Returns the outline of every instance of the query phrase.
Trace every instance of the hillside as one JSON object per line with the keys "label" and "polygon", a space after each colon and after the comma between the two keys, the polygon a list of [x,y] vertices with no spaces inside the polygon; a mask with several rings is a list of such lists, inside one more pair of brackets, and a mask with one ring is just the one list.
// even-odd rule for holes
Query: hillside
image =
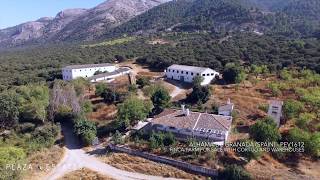
{"label": "hillside", "polygon": [[236,31],[257,32],[264,34],[275,35],[281,35],[293,37],[310,36],[319,30],[319,13],[315,13],[320,11],[319,1],[314,0],[300,1],[291,0],[283,2],[275,0],[269,1],[263,0],[259,1],[255,0],[176,0],[154,8],[134,18],[128,22],[105,33],[105,37],[111,37],[125,33],[146,34],[153,32],[159,32],[164,30],[169,31],[194,31],[203,30],[217,32],[232,32]]}
{"label": "hillside", "polygon": [[133,17],[140,14],[153,7],[166,2],[170,0],[108,0],[91,9],[68,9],[60,12],[53,18],[40,18],[39,20],[28,22],[12,27],[0,30],[0,47],[8,47],[12,46],[33,44],[59,42],[64,41],[68,41],[91,40],[106,30],[117,26],[122,23],[127,21]]}

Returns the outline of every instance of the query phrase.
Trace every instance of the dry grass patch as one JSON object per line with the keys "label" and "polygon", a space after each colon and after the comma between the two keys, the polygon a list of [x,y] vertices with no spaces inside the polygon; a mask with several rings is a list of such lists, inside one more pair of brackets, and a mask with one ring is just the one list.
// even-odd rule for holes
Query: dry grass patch
{"label": "dry grass patch", "polygon": [[93,121],[101,121],[110,120],[114,119],[117,113],[117,107],[114,105],[113,104],[109,105],[102,103],[95,105],[96,106],[95,109],[96,109],[95,111],[88,114],[88,119],[89,119]]}
{"label": "dry grass patch", "polygon": [[99,174],[99,173],[86,168],[82,168],[82,169],[74,171],[65,175],[65,176],[59,179],[60,180],[115,180],[112,178],[108,177],[104,175]]}
{"label": "dry grass patch", "polygon": [[271,178],[278,179],[284,179],[299,180],[304,179],[317,180],[320,175],[318,168],[320,164],[320,162],[319,161],[313,162],[305,160],[301,160],[295,165],[291,167],[278,162],[278,161],[274,160],[270,155],[266,154],[263,157],[257,160],[253,160],[248,163],[245,167],[245,168],[254,178],[255,179],[273,179]]}
{"label": "dry grass patch", "polygon": [[28,163],[32,165],[32,167],[31,171],[28,171],[23,179],[26,180],[32,180],[43,179],[40,177],[43,177],[49,173],[60,161],[63,158],[64,154],[64,148],[63,148],[56,145],[51,148],[42,150],[43,151],[36,152],[28,158]]}
{"label": "dry grass patch", "polygon": [[135,172],[145,174],[157,176],[170,177],[176,178],[191,179],[204,179],[203,177],[191,174],[184,171],[178,169],[174,167],[151,161],[138,157],[125,154],[121,153],[112,153],[112,154],[104,156],[99,157],[102,161],[115,167],[124,170],[131,172]]}

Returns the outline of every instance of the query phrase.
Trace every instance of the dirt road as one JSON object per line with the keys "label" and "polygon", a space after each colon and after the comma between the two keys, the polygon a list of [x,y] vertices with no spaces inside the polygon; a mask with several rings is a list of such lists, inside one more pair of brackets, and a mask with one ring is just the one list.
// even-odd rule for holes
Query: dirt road
{"label": "dirt road", "polygon": [[[62,131],[64,132],[66,147],[66,151],[65,155],[61,161],[52,172],[47,175],[44,179],[53,180],[63,177],[67,173],[77,170],[81,168],[87,168],[97,172],[103,175],[116,179],[124,180],[137,179],[143,179],[147,180],[152,179],[165,179],[162,177],[146,175],[138,173],[134,173],[121,170],[104,163],[100,161],[92,155],[89,154],[83,150],[81,148],[80,144],[77,139],[72,132],[72,128],[66,124],[62,124]],[[170,179],[172,178],[165,178]]]}

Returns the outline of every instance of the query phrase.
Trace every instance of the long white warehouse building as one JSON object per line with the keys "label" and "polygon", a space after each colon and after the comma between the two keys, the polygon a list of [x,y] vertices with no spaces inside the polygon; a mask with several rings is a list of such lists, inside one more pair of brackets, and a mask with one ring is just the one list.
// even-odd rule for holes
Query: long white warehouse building
{"label": "long white warehouse building", "polygon": [[213,79],[220,75],[218,72],[209,68],[203,67],[189,66],[183,65],[179,65],[173,64],[175,65],[172,65],[165,70],[166,77],[169,79],[176,80],[184,82],[192,83],[195,76],[202,76],[204,79],[201,84],[202,85],[206,85],[210,84]]}
{"label": "long white warehouse building", "polygon": [[63,80],[70,80],[75,79],[80,77],[87,78],[94,76],[94,75],[97,71],[104,72],[113,72],[117,70],[118,68],[114,65],[107,63],[103,63],[105,64],[93,64],[75,65],[67,66],[62,69]]}

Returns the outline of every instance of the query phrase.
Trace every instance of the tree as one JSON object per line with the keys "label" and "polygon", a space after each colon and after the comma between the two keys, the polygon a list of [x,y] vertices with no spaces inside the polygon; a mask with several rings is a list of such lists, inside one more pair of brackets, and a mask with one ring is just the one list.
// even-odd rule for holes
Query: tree
{"label": "tree", "polygon": [[17,95],[13,92],[2,92],[0,95],[0,123],[2,128],[9,128],[14,126],[17,125],[18,121],[19,112],[17,99]]}
{"label": "tree", "polygon": [[25,121],[29,121],[35,123],[42,123],[46,120],[47,116],[47,109],[49,105],[49,90],[47,86],[43,85],[30,85],[26,86],[20,86],[16,91],[18,95],[18,104],[20,116],[20,120]]}
{"label": "tree", "polygon": [[146,77],[139,77],[136,82],[139,86],[141,88],[145,87],[146,86],[151,84],[150,81],[150,79]]}
{"label": "tree", "polygon": [[201,86],[201,84],[204,80],[204,77],[202,76],[195,76],[193,80],[193,87],[194,87],[198,86],[196,87]]}
{"label": "tree", "polygon": [[6,169],[6,166],[9,165],[19,165],[23,166],[26,160],[26,154],[23,149],[15,147],[8,146],[4,147],[0,147],[0,175],[1,179],[20,179],[21,177],[21,173],[22,169],[11,170]]}
{"label": "tree", "polygon": [[192,93],[188,95],[188,98],[187,96],[189,102],[196,103],[204,103],[208,101],[211,95],[211,91],[209,86],[194,86],[193,89]]}
{"label": "tree", "polygon": [[233,164],[228,166],[221,172],[219,172],[219,179],[230,180],[248,180],[252,179],[249,173],[248,173],[241,167],[237,165]]}
{"label": "tree", "polygon": [[135,125],[138,121],[143,120],[148,116],[152,109],[152,104],[150,101],[146,101],[146,102],[134,96],[131,96],[118,106],[118,113],[117,118],[120,123],[126,127],[130,126]]}
{"label": "tree", "polygon": [[117,92],[109,88],[108,88],[102,93],[102,97],[103,97],[105,102],[108,103],[113,103],[118,101],[120,97],[120,94]]}
{"label": "tree", "polygon": [[295,100],[289,99],[284,102],[284,104],[283,108],[284,114],[286,117],[286,118],[291,119],[295,117],[301,112],[302,112],[304,108],[304,104],[301,102]]}
{"label": "tree", "polygon": [[242,67],[233,63],[228,63],[227,65],[226,63],[225,70],[223,72],[223,77],[227,83],[240,83],[242,82],[246,79],[247,75]]}
{"label": "tree", "polygon": [[250,127],[249,132],[250,136],[258,142],[277,142],[281,137],[279,132],[275,123],[272,119],[267,119],[265,120],[260,120]]}
{"label": "tree", "polygon": [[169,93],[166,89],[162,88],[160,88],[155,91],[151,97],[151,101],[153,102],[153,105],[157,112],[162,111],[163,109],[168,107],[169,105],[169,104],[171,97]]}
{"label": "tree", "polygon": [[79,136],[82,142],[85,146],[91,145],[93,141],[96,137],[97,133],[96,125],[92,122],[89,121],[84,118],[80,118],[75,121],[74,128],[75,134]]}
{"label": "tree", "polygon": [[97,85],[96,83],[95,89],[96,87],[95,95],[98,96],[102,96],[102,95],[108,88],[107,84],[105,83],[98,83]]}

